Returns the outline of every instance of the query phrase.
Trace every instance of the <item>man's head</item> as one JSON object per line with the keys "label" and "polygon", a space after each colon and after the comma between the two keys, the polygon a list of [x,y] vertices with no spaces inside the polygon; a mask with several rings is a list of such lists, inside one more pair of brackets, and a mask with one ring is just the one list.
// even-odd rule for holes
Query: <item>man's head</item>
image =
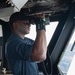
{"label": "man's head", "polygon": [[30,29],[30,25],[29,21],[30,17],[26,16],[24,15],[26,14],[19,12],[15,12],[17,13],[14,13],[10,16],[9,23],[10,26],[13,31],[16,31],[23,34],[28,34]]}

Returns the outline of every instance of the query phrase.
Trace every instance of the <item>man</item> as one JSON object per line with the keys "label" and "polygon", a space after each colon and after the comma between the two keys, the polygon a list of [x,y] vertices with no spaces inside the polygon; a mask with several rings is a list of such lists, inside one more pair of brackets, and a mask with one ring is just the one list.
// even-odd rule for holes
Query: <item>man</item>
{"label": "man", "polygon": [[37,33],[35,41],[33,42],[34,41],[30,39],[25,37],[26,34],[29,34],[30,30],[30,28],[29,17],[25,16],[24,14],[20,12],[15,12],[17,13],[12,14],[9,21],[9,24],[12,30],[12,33],[6,44],[5,48],[5,52],[7,60],[10,66],[11,70],[13,74],[14,75],[39,75],[38,72],[37,62],[40,62],[45,60],[46,58],[47,47],[46,40],[46,32],[44,24],[43,26],[44,20],[41,18],[45,17],[42,15],[36,16],[34,21],[36,24],[36,29]]}

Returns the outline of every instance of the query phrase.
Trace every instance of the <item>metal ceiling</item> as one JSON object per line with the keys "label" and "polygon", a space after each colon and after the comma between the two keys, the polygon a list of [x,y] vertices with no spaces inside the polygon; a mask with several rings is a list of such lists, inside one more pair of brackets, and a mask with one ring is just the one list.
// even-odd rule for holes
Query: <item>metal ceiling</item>
{"label": "metal ceiling", "polygon": [[[36,14],[44,12],[43,13],[55,14],[58,13],[58,14],[60,13],[64,13],[68,10],[69,10],[72,5],[75,1],[75,0],[28,0],[28,1],[21,10],[23,12],[27,14],[35,14],[36,12]],[[0,0],[0,9],[7,8],[8,7],[12,7],[10,3],[9,5],[7,1],[6,3],[7,0]]]}
{"label": "metal ceiling", "polygon": [[[37,1],[36,3],[34,0],[33,2],[27,2],[27,4],[25,4],[25,6],[24,6],[24,12],[28,13],[29,12],[29,14],[40,13],[40,12],[43,12],[43,13],[50,13],[50,14],[54,14],[54,13],[63,12],[63,13],[66,12],[67,10],[69,10],[70,7],[71,7],[72,4],[74,3],[74,0],[41,0],[41,1]],[[27,10],[29,10],[28,12]],[[27,11],[27,12],[26,11]]]}

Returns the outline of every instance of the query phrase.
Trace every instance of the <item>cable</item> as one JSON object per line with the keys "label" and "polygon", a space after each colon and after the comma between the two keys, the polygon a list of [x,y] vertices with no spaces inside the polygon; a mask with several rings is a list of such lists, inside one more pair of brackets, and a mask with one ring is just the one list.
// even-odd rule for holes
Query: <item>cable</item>
{"label": "cable", "polygon": [[51,74],[48,74],[46,68],[45,63],[43,61],[43,65],[46,75],[52,75],[53,73],[53,72],[52,68],[53,70],[52,66],[51,55],[50,57],[48,52],[48,56],[51,64]]}

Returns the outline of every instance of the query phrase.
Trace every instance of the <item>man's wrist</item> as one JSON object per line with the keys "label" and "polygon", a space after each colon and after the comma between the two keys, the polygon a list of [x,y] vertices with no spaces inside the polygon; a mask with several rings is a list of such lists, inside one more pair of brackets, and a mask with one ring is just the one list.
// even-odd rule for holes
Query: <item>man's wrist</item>
{"label": "man's wrist", "polygon": [[41,24],[37,24],[36,27],[36,31],[42,30],[46,30],[45,25]]}
{"label": "man's wrist", "polygon": [[36,31],[42,30],[46,30],[44,22],[46,21],[42,18],[37,18],[36,21]]}

